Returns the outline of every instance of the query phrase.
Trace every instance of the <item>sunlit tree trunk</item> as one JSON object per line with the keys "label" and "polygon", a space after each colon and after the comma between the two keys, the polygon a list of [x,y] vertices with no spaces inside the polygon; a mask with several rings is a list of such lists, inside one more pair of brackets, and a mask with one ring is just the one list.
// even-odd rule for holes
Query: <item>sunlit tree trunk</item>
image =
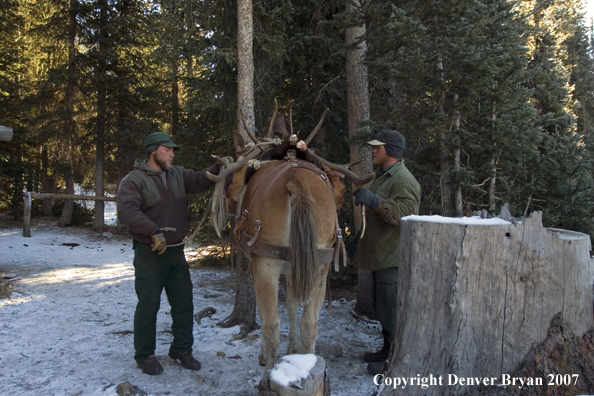
{"label": "sunlit tree trunk", "polygon": [[[70,3],[68,36],[68,56],[67,85],[65,98],[66,104],[66,118],[64,124],[64,131],[63,148],[65,157],[64,170],[64,176],[66,183],[65,194],[74,194],[73,155],[73,141],[75,132],[74,109],[75,83],[75,65],[76,61],[75,48],[75,43],[77,24],[76,18],[77,14],[77,0],[71,0]],[[66,200],[64,205],[58,225],[63,227],[71,224],[74,206],[74,201]]]}
{"label": "sunlit tree trunk", "polygon": [[[106,123],[106,64],[105,57],[101,55],[106,51],[107,23],[107,0],[99,0],[100,16],[99,49],[100,55],[98,59],[97,78],[98,95],[97,102],[96,148],[95,175],[95,195],[98,197],[104,197],[104,142]],[[104,200],[95,201],[93,231],[103,232],[104,223]]]}
{"label": "sunlit tree trunk", "polygon": [[[237,36],[238,50],[238,100],[237,117],[238,129],[245,143],[249,141],[242,119],[241,112],[242,110],[251,131],[255,131],[253,73],[254,75],[252,40],[253,42],[253,31],[252,0],[238,0],[238,32]],[[225,319],[217,324],[222,327],[231,327],[240,324],[243,336],[259,327],[256,321],[256,304],[255,293],[249,270],[249,260],[244,256],[239,246],[237,254],[237,268],[235,276],[236,293],[234,311]]]}

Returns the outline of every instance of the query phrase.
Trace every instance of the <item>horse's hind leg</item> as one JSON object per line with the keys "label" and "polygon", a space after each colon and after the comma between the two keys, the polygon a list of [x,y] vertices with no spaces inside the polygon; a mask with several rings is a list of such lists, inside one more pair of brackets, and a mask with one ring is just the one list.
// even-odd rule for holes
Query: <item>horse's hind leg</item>
{"label": "horse's hind leg", "polygon": [[315,344],[317,336],[318,320],[318,315],[325,296],[327,278],[330,265],[329,263],[327,264],[319,264],[316,269],[315,284],[311,297],[310,302],[304,306],[300,324],[300,332],[302,347],[301,353],[307,354],[308,353],[315,354]]}
{"label": "horse's hind leg", "polygon": [[255,255],[251,255],[252,269],[254,285],[259,315],[262,326],[262,347],[259,359],[260,365],[265,365],[267,369],[271,369],[276,362],[280,338],[280,322],[277,305],[278,305],[278,282],[282,267],[280,261]]}
{"label": "horse's hind leg", "polygon": [[294,297],[291,292],[289,275],[287,277],[287,286],[286,307],[288,312],[289,320],[289,336],[288,349],[287,354],[293,354],[300,353],[301,351],[298,328],[297,327],[297,323],[299,303]]}

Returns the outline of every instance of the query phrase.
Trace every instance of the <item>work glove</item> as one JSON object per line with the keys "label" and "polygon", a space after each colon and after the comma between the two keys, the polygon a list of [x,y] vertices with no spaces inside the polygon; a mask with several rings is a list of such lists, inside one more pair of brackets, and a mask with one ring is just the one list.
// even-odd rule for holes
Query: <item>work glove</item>
{"label": "work glove", "polygon": [[380,197],[373,193],[367,188],[357,188],[353,194],[355,197],[355,205],[363,204],[367,206],[373,210],[378,206],[380,201]]}
{"label": "work glove", "polygon": [[151,237],[153,243],[151,245],[151,251],[157,251],[158,255],[160,255],[164,253],[167,247],[167,243],[163,233],[159,230]]}

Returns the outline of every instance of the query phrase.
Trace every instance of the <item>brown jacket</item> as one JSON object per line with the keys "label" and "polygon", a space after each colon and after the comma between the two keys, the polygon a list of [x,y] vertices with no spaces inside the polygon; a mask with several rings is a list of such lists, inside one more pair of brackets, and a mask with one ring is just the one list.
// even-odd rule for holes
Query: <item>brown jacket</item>
{"label": "brown jacket", "polygon": [[[146,160],[136,160],[133,171],[123,178],[119,186],[117,196],[117,211],[119,222],[128,227],[130,233],[135,240],[145,243],[151,243],[151,236],[159,229],[164,227],[175,228],[175,231],[163,231],[168,244],[176,244],[182,242],[186,235],[188,220],[187,194],[194,194],[204,192],[215,184],[206,177],[206,171],[192,171],[179,166],[174,166],[168,171],[157,171],[149,166]],[[214,165],[207,170],[214,174],[218,174],[219,170],[218,165]]]}

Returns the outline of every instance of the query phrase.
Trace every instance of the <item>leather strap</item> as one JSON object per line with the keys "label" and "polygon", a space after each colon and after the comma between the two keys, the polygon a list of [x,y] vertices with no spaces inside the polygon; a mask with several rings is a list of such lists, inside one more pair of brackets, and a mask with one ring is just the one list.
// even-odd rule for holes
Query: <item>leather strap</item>
{"label": "leather strap", "polygon": [[[262,239],[258,239],[251,245],[247,244],[253,237],[242,230],[241,239],[241,243],[247,251],[262,256],[287,261],[289,261],[289,247],[279,246],[266,243]],[[334,256],[335,248],[317,248],[318,260],[321,263],[327,263],[331,262]]]}
{"label": "leather strap", "polygon": [[[256,225],[255,234],[251,236],[243,231],[243,221],[240,220],[234,231],[236,235],[240,229],[242,233],[240,241],[246,250],[252,253],[264,256],[288,261],[289,253],[288,247],[271,245],[258,239],[261,223],[258,217],[264,202],[263,198],[256,209]],[[292,159],[285,162],[281,162],[262,179],[256,187],[252,197],[255,196],[262,186],[264,181],[268,179],[270,175],[275,174],[262,195],[264,197],[277,179],[288,169],[292,167],[301,167],[313,172],[326,182],[331,194],[333,194],[333,189],[329,179],[326,173],[313,164],[305,161]],[[342,235],[342,231],[339,226],[338,215],[335,211],[335,225],[337,233],[337,241],[333,248],[317,249],[319,262],[324,263],[334,262],[335,271],[339,272],[340,253],[343,253],[343,266],[347,267],[346,249]]]}

